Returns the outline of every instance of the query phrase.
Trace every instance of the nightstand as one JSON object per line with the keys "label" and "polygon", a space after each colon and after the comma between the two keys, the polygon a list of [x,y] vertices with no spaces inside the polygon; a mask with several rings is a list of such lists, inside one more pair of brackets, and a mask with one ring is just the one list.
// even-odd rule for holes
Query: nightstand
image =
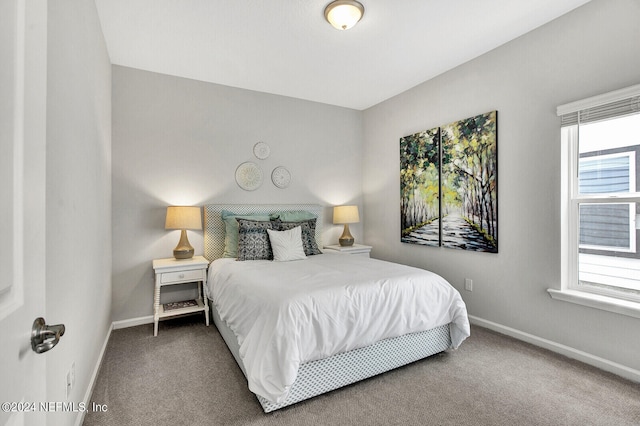
{"label": "nightstand", "polygon": [[372,248],[371,246],[358,244],[353,244],[352,246],[348,246],[332,245],[324,246],[324,249],[336,251],[343,254],[360,255],[358,256],[370,257],[370,252]]}
{"label": "nightstand", "polygon": [[[209,326],[209,310],[208,301],[203,292],[206,285],[207,275],[208,260],[202,256],[195,256],[190,259],[185,259],[179,260],[174,258],[160,259],[153,260],[153,268],[155,272],[154,313],[154,336],[157,336],[158,330],[158,323],[161,318],[176,316],[200,312],[204,312],[206,325]],[[160,300],[161,287],[165,286],[190,283],[198,282],[198,298],[194,300],[161,305]]]}

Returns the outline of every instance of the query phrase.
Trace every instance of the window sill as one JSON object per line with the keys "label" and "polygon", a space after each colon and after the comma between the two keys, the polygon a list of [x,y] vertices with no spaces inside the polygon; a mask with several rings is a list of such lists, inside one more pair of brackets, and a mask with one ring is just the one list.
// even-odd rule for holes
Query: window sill
{"label": "window sill", "polygon": [[564,301],[603,310],[637,318],[640,318],[640,303],[622,300],[610,297],[582,292],[573,290],[568,290],[546,289],[553,299]]}

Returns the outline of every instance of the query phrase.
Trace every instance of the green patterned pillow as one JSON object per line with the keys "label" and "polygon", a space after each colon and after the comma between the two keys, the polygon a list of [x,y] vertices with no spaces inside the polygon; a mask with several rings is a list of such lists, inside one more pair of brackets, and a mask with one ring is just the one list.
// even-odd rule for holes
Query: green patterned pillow
{"label": "green patterned pillow", "polygon": [[299,222],[317,218],[317,215],[307,211],[297,210],[299,211],[286,211],[274,213],[270,215],[271,220],[280,220],[283,222]]}
{"label": "green patterned pillow", "polygon": [[223,257],[235,258],[237,257],[238,243],[238,225],[237,218],[259,221],[267,221],[271,219],[268,214],[245,215],[240,215],[226,210],[222,210],[221,217],[225,225],[225,240]]}

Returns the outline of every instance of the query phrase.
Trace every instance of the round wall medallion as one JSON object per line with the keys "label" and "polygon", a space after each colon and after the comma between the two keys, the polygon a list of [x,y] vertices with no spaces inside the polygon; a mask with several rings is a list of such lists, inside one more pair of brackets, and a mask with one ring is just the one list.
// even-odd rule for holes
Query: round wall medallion
{"label": "round wall medallion", "polygon": [[259,142],[254,145],[253,151],[256,158],[263,160],[269,157],[270,153],[270,148],[268,144],[264,142]]}
{"label": "round wall medallion", "polygon": [[278,166],[272,171],[271,178],[274,185],[279,188],[285,188],[289,186],[291,179],[291,174],[286,168],[282,166]]}
{"label": "round wall medallion", "polygon": [[263,179],[263,173],[261,168],[256,164],[252,162],[246,162],[239,165],[235,173],[235,178],[238,185],[243,189],[248,191],[252,191],[258,188],[262,185]]}

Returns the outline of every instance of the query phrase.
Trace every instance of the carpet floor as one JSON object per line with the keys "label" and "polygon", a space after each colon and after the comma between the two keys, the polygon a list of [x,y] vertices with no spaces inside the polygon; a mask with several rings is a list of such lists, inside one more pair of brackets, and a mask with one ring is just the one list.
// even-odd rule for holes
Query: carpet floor
{"label": "carpet floor", "polygon": [[370,425],[640,425],[640,385],[581,363],[480,327],[472,326],[472,335],[457,350],[444,353],[268,414],[263,412],[256,398],[248,389],[243,375],[214,325],[206,327],[199,315],[161,322],[158,336],[153,338],[153,324],[117,330],[112,332],[90,402],[106,407],[106,412],[90,412],[85,416],[84,426],[165,425],[249,425],[253,426]]}

